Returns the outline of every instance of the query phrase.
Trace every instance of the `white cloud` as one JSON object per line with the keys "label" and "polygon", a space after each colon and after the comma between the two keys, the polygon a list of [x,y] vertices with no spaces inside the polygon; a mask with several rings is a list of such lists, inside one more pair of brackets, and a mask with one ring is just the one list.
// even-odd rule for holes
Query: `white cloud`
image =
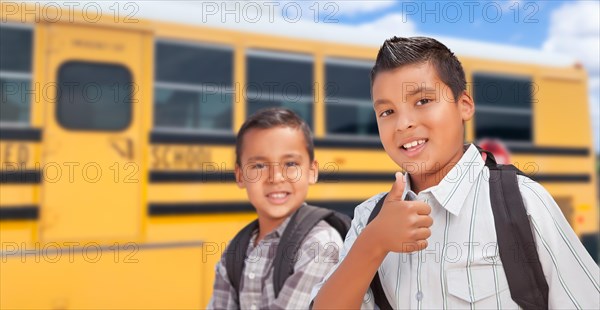
{"label": "white cloud", "polygon": [[[396,4],[397,0],[369,0],[365,1],[343,0],[314,0],[310,1],[302,0],[281,0],[277,1],[277,4],[282,7],[290,7],[291,11],[295,11],[294,7],[299,8],[303,12],[308,14],[303,14],[303,19],[314,19],[315,13],[322,22],[325,19],[329,21],[336,21],[343,16],[348,16],[352,17],[361,14],[377,12],[388,8]],[[244,0],[252,2],[256,0]]]}
{"label": "white cloud", "polygon": [[524,1],[520,0],[505,0],[498,3],[502,9],[503,12],[516,9],[521,8],[523,4],[521,3]]}
{"label": "white cloud", "polygon": [[551,23],[549,31],[549,36],[543,46],[544,49],[568,54],[574,56],[584,64],[589,71],[600,72],[600,11],[600,2],[581,1],[566,3],[554,11],[551,16]]}
{"label": "white cloud", "polygon": [[589,75],[589,98],[594,139],[596,146],[596,151],[600,153],[600,2],[594,1],[578,1],[565,3],[551,14],[551,21],[548,38],[543,45],[544,50],[562,53],[575,57],[586,69]]}
{"label": "white cloud", "polygon": [[386,38],[393,36],[412,36],[416,34],[416,27],[414,23],[401,14],[395,13],[386,15],[374,21],[357,25],[356,27],[362,30],[371,31]]}
{"label": "white cloud", "polygon": [[337,7],[339,9],[339,13],[342,15],[352,16],[361,13],[369,13],[383,10],[392,6],[398,1],[392,0],[377,1],[373,0],[359,1],[331,1],[323,0],[319,2],[334,3]]}
{"label": "white cloud", "polygon": [[572,1],[564,4],[553,12],[551,18],[551,26],[550,28],[551,34],[567,35],[590,36],[594,34],[598,34],[600,23],[600,3],[595,1]]}

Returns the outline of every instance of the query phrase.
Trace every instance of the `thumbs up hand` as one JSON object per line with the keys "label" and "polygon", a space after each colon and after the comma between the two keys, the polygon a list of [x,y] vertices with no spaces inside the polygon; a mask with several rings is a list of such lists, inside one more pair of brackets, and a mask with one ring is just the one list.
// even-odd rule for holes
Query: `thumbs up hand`
{"label": "thumbs up hand", "polygon": [[395,175],[396,180],[393,184],[391,189],[386,197],[386,201],[403,201],[403,196],[406,185],[406,180],[404,175],[400,172],[396,172]]}
{"label": "thumbs up hand", "polygon": [[433,219],[429,215],[432,209],[425,202],[417,201],[403,201],[402,197],[406,184],[403,174],[397,171],[395,181],[383,204],[381,211],[367,227],[370,231],[376,246],[385,253],[390,252],[402,252],[407,253],[424,249],[428,244],[426,239],[431,236],[431,232],[430,228],[433,223]]}

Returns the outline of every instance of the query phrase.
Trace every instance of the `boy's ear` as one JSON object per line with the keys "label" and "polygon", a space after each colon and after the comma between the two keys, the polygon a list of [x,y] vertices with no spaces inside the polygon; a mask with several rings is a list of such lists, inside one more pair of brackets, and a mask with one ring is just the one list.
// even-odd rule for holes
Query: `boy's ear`
{"label": "boy's ear", "polygon": [[317,183],[318,179],[318,172],[319,174],[318,167],[318,163],[315,159],[311,164],[309,170],[309,184],[311,185]]}
{"label": "boy's ear", "polygon": [[235,166],[235,176],[236,182],[239,188],[245,188],[245,184],[243,181],[243,172],[241,167],[237,164]]}
{"label": "boy's ear", "polygon": [[457,102],[461,117],[463,121],[467,121],[471,120],[474,114],[475,110],[475,104],[473,100],[467,91],[465,90],[458,99],[458,102]]}

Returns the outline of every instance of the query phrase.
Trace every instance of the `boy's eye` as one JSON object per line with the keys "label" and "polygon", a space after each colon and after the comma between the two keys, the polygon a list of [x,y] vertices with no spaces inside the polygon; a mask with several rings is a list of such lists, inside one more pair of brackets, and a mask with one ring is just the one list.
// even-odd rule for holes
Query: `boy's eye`
{"label": "boy's eye", "polygon": [[379,116],[380,117],[385,117],[393,113],[393,110],[389,109],[387,110],[386,110],[380,113]]}
{"label": "boy's eye", "polygon": [[287,167],[292,167],[300,165],[296,162],[286,162],[285,165]]}
{"label": "boy's eye", "polygon": [[419,100],[416,105],[423,105],[431,102],[433,100],[429,99],[424,99],[426,98]]}
{"label": "boy's eye", "polygon": [[252,164],[251,167],[253,169],[263,169],[265,168],[265,164],[261,163],[254,163],[256,164]]}

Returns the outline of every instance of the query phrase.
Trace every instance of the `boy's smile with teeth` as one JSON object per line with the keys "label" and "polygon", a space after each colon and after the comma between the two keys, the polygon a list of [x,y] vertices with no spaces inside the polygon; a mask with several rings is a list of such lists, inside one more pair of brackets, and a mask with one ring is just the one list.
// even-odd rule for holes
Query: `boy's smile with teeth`
{"label": "boy's smile with teeth", "polygon": [[418,145],[421,145],[427,141],[427,139],[419,139],[421,140],[416,140],[402,145],[402,148],[407,149],[407,150],[414,147]]}
{"label": "boy's smile with teeth", "polygon": [[290,194],[287,192],[276,192],[272,193],[269,193],[267,196],[278,199],[286,197],[286,196]]}
{"label": "boy's smile with teeth", "polygon": [[273,204],[278,205],[282,204],[286,202],[287,202],[288,198],[291,194],[290,192],[282,191],[278,191],[276,192],[272,192],[266,195],[268,200]]}

